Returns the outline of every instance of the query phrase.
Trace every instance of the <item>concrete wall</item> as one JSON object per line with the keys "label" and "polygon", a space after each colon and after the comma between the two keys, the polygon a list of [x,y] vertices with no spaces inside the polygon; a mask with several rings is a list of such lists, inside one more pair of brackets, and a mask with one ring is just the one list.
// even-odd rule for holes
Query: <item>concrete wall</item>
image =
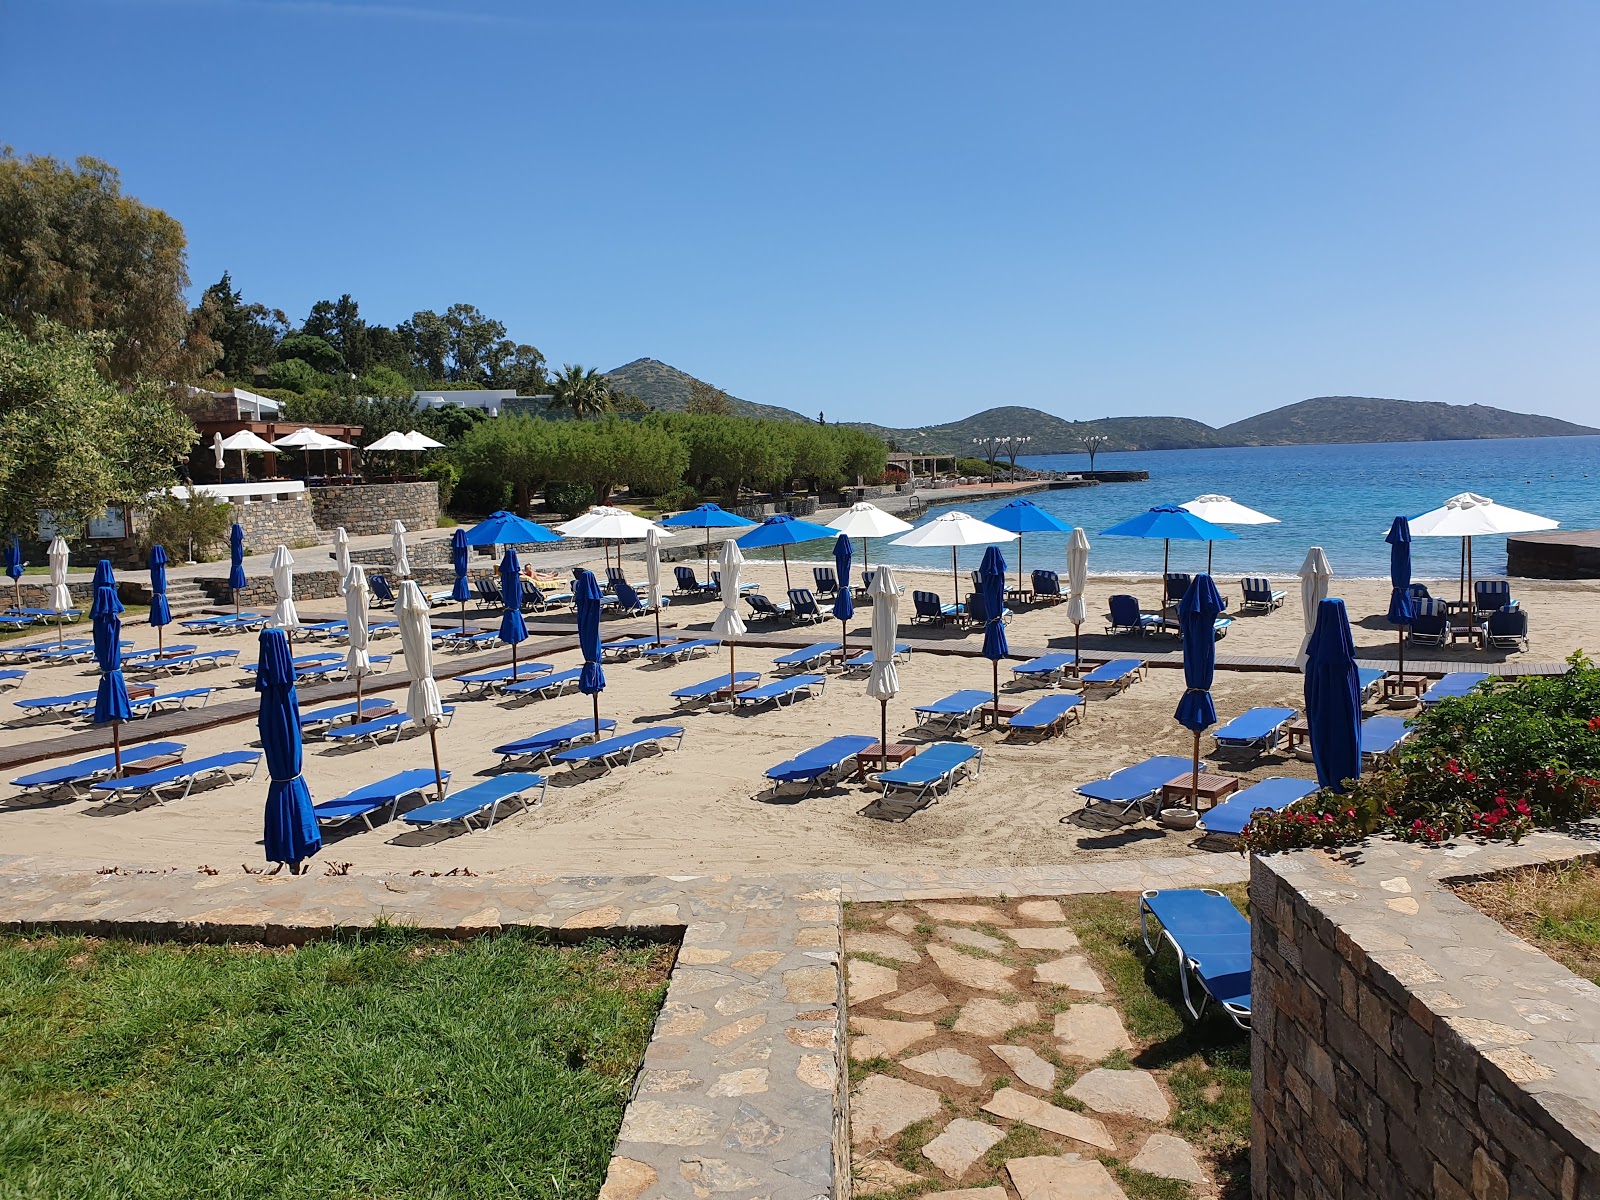
{"label": "concrete wall", "polygon": [[394,520],[400,519],[410,531],[438,526],[439,502],[437,481],[425,481],[311,489],[310,498],[316,526],[326,532],[342,525],[352,537],[388,532]]}
{"label": "concrete wall", "polygon": [[1253,1038],[1252,1195],[1258,1200],[1468,1200],[1563,1200],[1600,1195],[1600,992],[1455,896],[1440,879],[1570,856],[1583,847],[1553,835],[1537,835],[1520,847],[1459,847],[1449,853],[1378,841],[1340,858],[1312,852],[1253,859],[1251,886]]}

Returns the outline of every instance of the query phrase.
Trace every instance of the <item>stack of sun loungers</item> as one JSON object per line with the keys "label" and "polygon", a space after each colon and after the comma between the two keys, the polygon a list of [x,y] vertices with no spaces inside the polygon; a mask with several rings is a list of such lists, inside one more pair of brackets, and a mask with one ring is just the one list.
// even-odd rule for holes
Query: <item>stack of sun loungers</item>
{"label": "stack of sun loungers", "polygon": [[967,730],[978,717],[984,708],[992,702],[992,694],[987,691],[969,689],[959,691],[930,703],[914,706],[913,710],[917,717],[918,725],[937,726],[947,731],[958,729]]}
{"label": "stack of sun loungers", "polygon": [[[1251,961],[1251,937],[1249,923],[1225,895],[1209,888],[1146,892],[1140,898],[1139,909],[1141,935],[1152,957],[1158,952],[1158,943],[1152,941],[1151,918],[1160,925],[1159,940],[1171,946],[1176,954],[1184,1002],[1193,1017],[1200,1019],[1208,1001],[1214,1000],[1239,1027],[1249,1030],[1251,1015],[1250,981]],[[1199,1005],[1194,1001],[1194,989],[1200,992]]]}

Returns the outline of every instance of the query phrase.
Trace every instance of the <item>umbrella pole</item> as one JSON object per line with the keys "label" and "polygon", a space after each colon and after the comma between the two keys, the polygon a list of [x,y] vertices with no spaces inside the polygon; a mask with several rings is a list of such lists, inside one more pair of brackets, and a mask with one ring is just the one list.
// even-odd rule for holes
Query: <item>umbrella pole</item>
{"label": "umbrella pole", "polygon": [[1460,560],[1460,570],[1458,592],[1458,601],[1465,602],[1465,586],[1467,563],[1467,540],[1464,536],[1461,543]]}
{"label": "umbrella pole", "polygon": [[880,761],[880,770],[887,766],[887,699],[881,699],[880,704],[881,708]]}
{"label": "umbrella pole", "polygon": [[511,645],[511,665],[512,669],[511,678],[513,682],[517,682],[517,645],[514,641]]}
{"label": "umbrella pole", "polygon": [[465,635],[465,602],[464,600],[460,602],[460,615],[461,635]]}
{"label": "umbrella pole", "polygon": [[1208,554],[1207,575],[1211,574],[1213,558],[1214,542],[1208,539]]}
{"label": "umbrella pole", "polygon": [[709,530],[710,526],[706,526],[704,544],[705,566],[707,573],[708,581],[710,577],[711,564]]}
{"label": "umbrella pole", "polygon": [[787,561],[787,555],[786,546],[780,546],[780,551],[782,555],[784,568],[786,589],[787,591],[792,589],[792,583],[790,578],[789,565]]}
{"label": "umbrella pole", "polygon": [[445,797],[445,791],[437,743],[437,733],[436,726],[429,724],[429,735],[433,764],[436,778],[437,798],[442,802]]}
{"label": "umbrella pole", "polygon": [[164,626],[157,625],[158,645],[158,656],[164,654]]}
{"label": "umbrella pole", "polygon": [[598,693],[597,691],[592,697],[593,705],[593,720],[594,738],[598,741],[600,734],[600,723]]}
{"label": "umbrella pole", "polygon": [[1024,574],[1023,567],[1023,538],[1020,532],[1018,538],[1018,591],[1021,592],[1023,587],[1023,578]]}
{"label": "umbrella pole", "polygon": [[1191,786],[1191,807],[1198,813],[1198,781],[1200,766],[1199,758],[1200,740],[1200,735],[1199,731],[1193,731],[1193,740]]}
{"label": "umbrella pole", "polygon": [[238,617],[240,612],[239,595],[238,589],[233,589],[233,596],[235,608],[235,616]]}
{"label": "umbrella pole", "polygon": [[62,629],[62,617],[59,611],[56,614],[56,625],[58,636],[58,649],[63,648],[64,644]]}
{"label": "umbrella pole", "polygon": [[733,685],[735,678],[734,649],[734,644],[731,639],[729,642],[729,678],[730,690]]}
{"label": "umbrella pole", "polygon": [[657,604],[654,611],[655,621],[655,635],[658,645],[661,639],[660,618],[660,605]]}
{"label": "umbrella pole", "polygon": [[363,675],[358,673],[356,677],[356,708],[351,720],[352,724],[359,723],[362,719],[364,705],[363,694]]}
{"label": "umbrella pole", "polygon": [[1081,624],[1074,624],[1074,651],[1073,678],[1079,678],[1081,671]]}
{"label": "umbrella pole", "polygon": [[994,728],[998,730],[1000,716],[998,698],[998,659],[992,661],[992,687],[993,703],[991,719]]}
{"label": "umbrella pole", "polygon": [[1404,627],[1400,627],[1397,631],[1397,647],[1398,665],[1397,676],[1399,684],[1404,685],[1404,655],[1405,633]]}
{"label": "umbrella pole", "polygon": [[1161,611],[1162,625],[1164,631],[1166,623],[1167,601],[1168,603],[1167,593],[1166,578],[1169,571],[1170,559],[1170,539],[1164,539],[1164,552],[1163,569],[1161,583],[1162,598]]}
{"label": "umbrella pole", "polygon": [[122,773],[120,735],[120,721],[112,720],[112,734],[114,757],[114,774],[120,778]]}
{"label": "umbrella pole", "polygon": [[848,625],[846,621],[841,618],[841,653],[840,662],[842,663],[848,660],[849,653],[848,648]]}

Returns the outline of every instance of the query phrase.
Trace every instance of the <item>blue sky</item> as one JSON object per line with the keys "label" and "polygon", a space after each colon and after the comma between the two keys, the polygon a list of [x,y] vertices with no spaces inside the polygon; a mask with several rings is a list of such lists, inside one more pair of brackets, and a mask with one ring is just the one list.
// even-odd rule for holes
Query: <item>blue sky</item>
{"label": "blue sky", "polygon": [[495,3],[490,0],[0,0],[0,137],[22,152],[101,156],[121,168],[127,190],[185,223],[196,293],[228,269],[244,293],[302,318],[312,301],[350,291],[370,320],[394,323],[415,310],[473,302],[552,360],[610,367],[640,356],[659,357],[745,397],[836,417],[919,425],[1013,402],[1073,417],[1167,412],[1219,423],[1317,394],[1357,394],[1482,403],[1600,423],[1600,7],[1585,3],[1063,3]]}

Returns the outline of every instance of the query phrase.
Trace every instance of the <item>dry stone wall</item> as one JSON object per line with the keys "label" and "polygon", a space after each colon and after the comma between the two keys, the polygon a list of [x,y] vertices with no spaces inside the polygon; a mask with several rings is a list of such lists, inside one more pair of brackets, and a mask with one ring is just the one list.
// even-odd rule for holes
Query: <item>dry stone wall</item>
{"label": "dry stone wall", "polygon": [[328,532],[342,525],[352,537],[388,532],[394,520],[401,520],[410,531],[437,527],[440,510],[437,481],[423,481],[313,489],[310,494],[316,526]]}

